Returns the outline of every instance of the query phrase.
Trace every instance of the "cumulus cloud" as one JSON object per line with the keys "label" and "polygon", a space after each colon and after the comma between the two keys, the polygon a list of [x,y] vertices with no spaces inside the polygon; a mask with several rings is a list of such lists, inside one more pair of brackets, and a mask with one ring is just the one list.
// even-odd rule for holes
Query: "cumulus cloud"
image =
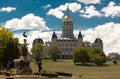
{"label": "cumulus cloud", "polygon": [[40,16],[35,16],[35,15],[31,13],[29,14],[28,14],[22,17],[21,19],[17,18],[13,18],[13,19],[8,21],[5,23],[5,27],[11,29],[16,30],[20,29],[18,30],[23,29],[35,29],[44,30],[48,30],[49,29],[46,25],[46,23],[43,18],[39,17]]}
{"label": "cumulus cloud", "polygon": [[80,2],[87,4],[94,4],[101,3],[100,0],[77,0]]}
{"label": "cumulus cloud", "polygon": [[52,15],[56,17],[57,18],[62,19],[62,18],[64,14],[59,8],[54,8],[56,9],[50,9],[48,13],[46,14],[51,15]]}
{"label": "cumulus cloud", "polygon": [[41,6],[45,9],[51,7],[51,5],[49,4],[45,5],[47,6]]}
{"label": "cumulus cloud", "polygon": [[120,6],[118,6],[114,3],[116,2],[111,1],[108,5],[109,6],[104,7],[101,11],[103,12],[106,17],[110,17],[108,16],[115,17],[120,17]]}
{"label": "cumulus cloud", "polygon": [[119,52],[120,54],[120,48],[119,50],[120,46],[120,39],[119,41],[120,35],[120,30],[119,32],[120,28],[119,25],[120,27],[120,23],[117,23],[111,22],[109,23],[104,23],[106,24],[96,26],[95,28],[91,28],[83,31],[84,36],[85,34],[84,41],[89,41],[94,42],[94,41],[96,37],[100,37],[103,41],[104,45],[104,52],[107,54],[113,52]]}
{"label": "cumulus cloud", "polygon": [[2,7],[1,9],[0,7],[0,12],[8,12],[15,11],[17,9],[14,7]]}
{"label": "cumulus cloud", "polygon": [[[11,29],[14,31],[17,30],[15,31],[20,30],[28,29],[32,30],[27,32],[28,38],[27,36],[28,41],[27,41],[29,45],[29,47],[28,45],[29,49],[31,49],[33,40],[36,38],[40,37],[41,38],[45,41],[46,41],[50,40],[51,36],[51,32],[41,32],[44,30],[49,30],[49,29],[46,25],[46,23],[43,18],[39,17],[40,16],[35,16],[35,15],[31,13],[29,14],[28,14],[24,16],[20,19],[18,18],[14,18],[6,22],[5,25],[6,28]],[[14,36],[15,37],[19,38],[19,42],[22,43],[23,43],[23,38],[24,40],[23,35],[20,31],[20,33],[15,33]]]}
{"label": "cumulus cloud", "polygon": [[47,15],[51,15],[56,17],[57,18],[62,19],[62,18],[64,15],[63,11],[65,11],[68,5],[69,7],[69,9],[73,12],[75,12],[81,9],[81,5],[77,3],[67,3],[63,5],[61,5],[58,7],[54,9],[50,9],[47,13]]}
{"label": "cumulus cloud", "polygon": [[85,9],[81,10],[80,11],[81,14],[79,15],[86,18],[90,18],[96,16],[100,17],[101,16],[103,15],[98,11],[97,12],[96,8],[92,5],[88,7],[86,5]]}

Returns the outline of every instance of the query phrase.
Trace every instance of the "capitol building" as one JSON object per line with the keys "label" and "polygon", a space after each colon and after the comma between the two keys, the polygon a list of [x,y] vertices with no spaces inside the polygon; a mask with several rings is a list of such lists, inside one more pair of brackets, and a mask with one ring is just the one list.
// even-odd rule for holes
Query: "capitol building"
{"label": "capitol building", "polygon": [[[51,37],[51,42],[48,42],[44,43],[44,49],[45,51],[43,52],[48,53],[48,50],[49,46],[53,45],[57,45],[62,53],[62,59],[72,59],[72,51],[75,47],[79,46],[83,46],[87,48],[87,49],[94,48],[92,47],[100,48],[103,52],[103,43],[101,39],[100,38],[96,38],[94,42],[94,43],[87,42],[83,42],[83,37],[81,31],[79,31],[77,38],[75,37],[73,33],[74,29],[74,23],[71,17],[69,12],[69,8],[67,6],[66,14],[63,19],[62,22],[62,32],[61,37],[58,38],[55,32],[55,30],[53,33]],[[35,39],[33,42],[33,44],[37,43],[41,43],[39,42],[43,43],[41,39],[40,38],[38,42],[38,39]]]}

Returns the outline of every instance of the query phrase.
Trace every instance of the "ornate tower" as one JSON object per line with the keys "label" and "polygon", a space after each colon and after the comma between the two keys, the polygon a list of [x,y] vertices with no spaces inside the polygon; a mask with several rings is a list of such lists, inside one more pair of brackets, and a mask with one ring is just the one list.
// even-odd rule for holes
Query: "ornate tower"
{"label": "ornate tower", "polygon": [[100,38],[96,38],[94,42],[94,47],[96,47],[102,50],[103,52],[103,43],[101,39]]}
{"label": "ornate tower", "polygon": [[79,31],[78,38],[78,46],[82,46],[83,44],[83,38],[81,32],[82,31]]}
{"label": "ornate tower", "polygon": [[52,44],[58,44],[56,43],[57,41],[57,36],[55,32],[55,30],[52,35],[51,42],[52,40]]}
{"label": "ornate tower", "polygon": [[64,38],[74,38],[73,31],[73,22],[71,17],[69,13],[69,7],[67,5],[66,15],[63,19],[62,24],[62,33],[61,37]]}

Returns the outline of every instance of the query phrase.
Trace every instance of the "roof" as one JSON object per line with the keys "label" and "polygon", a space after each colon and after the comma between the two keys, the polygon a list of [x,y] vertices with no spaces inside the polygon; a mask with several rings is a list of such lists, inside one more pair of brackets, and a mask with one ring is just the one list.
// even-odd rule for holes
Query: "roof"
{"label": "roof", "polygon": [[52,37],[53,38],[57,38],[57,34],[56,36],[55,32],[54,30]]}
{"label": "roof", "polygon": [[68,21],[72,21],[72,19],[69,14],[69,7],[67,7],[66,13],[67,13],[65,17],[63,18],[63,22]]}
{"label": "roof", "polygon": [[78,35],[78,38],[82,38],[81,30]]}
{"label": "roof", "polygon": [[96,38],[94,43],[102,43],[102,40],[100,38]]}
{"label": "roof", "polygon": [[36,38],[33,42],[33,44],[39,43],[43,43],[43,40],[40,38]]}

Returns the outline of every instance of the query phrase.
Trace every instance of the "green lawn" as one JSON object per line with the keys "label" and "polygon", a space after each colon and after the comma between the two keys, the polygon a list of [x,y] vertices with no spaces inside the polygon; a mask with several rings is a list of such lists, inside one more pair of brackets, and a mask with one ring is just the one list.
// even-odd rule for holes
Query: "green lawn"
{"label": "green lawn", "polygon": [[[58,71],[69,72],[73,73],[73,78],[78,79],[78,78],[83,79],[120,79],[120,63],[119,61],[118,65],[115,65],[111,62],[107,62],[107,66],[108,65],[110,66],[101,67],[87,66],[78,66],[74,65],[74,63],[70,60],[62,60],[57,62],[47,61],[43,61],[43,69],[53,71]],[[37,65],[35,68],[35,65],[32,65],[35,71],[37,70]],[[69,77],[68,79],[70,79]]]}
{"label": "green lawn", "polygon": [[[72,78],[68,77],[60,78],[52,78],[55,79],[120,79],[120,63],[119,61],[118,65],[115,65],[111,62],[107,62],[107,66],[108,64],[109,66],[102,67],[86,66],[77,66],[73,64],[72,60],[62,60],[57,62],[53,62],[49,60],[50,61],[43,61],[43,69],[53,71],[59,71],[66,72],[70,72],[74,75],[73,76]],[[33,63],[31,63],[31,68],[32,66],[33,71],[37,71],[37,65],[36,65]],[[51,78],[43,77],[41,78],[33,78],[36,79],[49,79]],[[17,79],[27,79],[25,78],[14,78]],[[26,78],[29,79],[34,79],[32,78]],[[2,79],[1,77],[0,79]]]}

